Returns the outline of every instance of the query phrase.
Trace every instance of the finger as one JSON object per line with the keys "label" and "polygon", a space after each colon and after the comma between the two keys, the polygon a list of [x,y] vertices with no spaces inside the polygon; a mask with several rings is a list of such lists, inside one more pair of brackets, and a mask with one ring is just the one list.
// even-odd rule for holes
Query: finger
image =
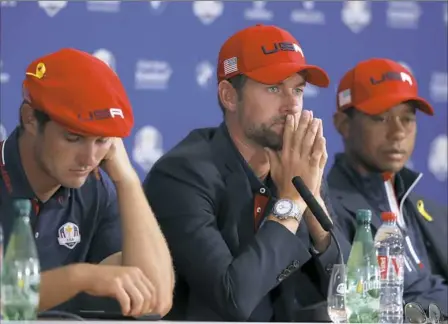
{"label": "finger", "polygon": [[320,144],[321,144],[318,140],[318,139],[323,138],[323,134],[322,121],[321,119],[315,119],[319,124],[317,131],[317,132],[314,143],[313,144],[312,152],[316,151],[317,150],[321,150],[321,148]]}
{"label": "finger", "polygon": [[118,302],[119,303],[121,308],[122,314],[126,316],[129,315],[131,308],[131,301],[130,297],[123,287],[122,285],[118,285],[115,291],[115,298]]}
{"label": "finger", "polygon": [[298,113],[294,115],[294,131],[296,131],[298,127],[301,114],[302,113]]}
{"label": "finger", "polygon": [[142,314],[142,310],[144,299],[142,294],[136,286],[132,279],[128,277],[123,281],[124,285],[123,284],[124,288],[130,297],[131,301],[130,310],[129,315],[133,316],[137,316],[141,314]]}
{"label": "finger", "polygon": [[319,154],[319,158],[318,163],[320,159],[320,153],[322,153],[318,151],[316,152],[313,150],[318,128],[319,126],[319,121],[318,119],[314,119],[311,124],[306,131],[306,133],[303,139],[300,154],[303,157],[307,157],[315,153]]}
{"label": "finger", "polygon": [[152,284],[148,284],[144,281],[145,277],[143,276],[138,280],[134,281],[134,284],[141,294],[143,298],[142,308],[140,313],[139,315],[151,313],[155,306],[154,299],[155,301],[155,296],[152,290],[153,289]]}
{"label": "finger", "polygon": [[323,133],[323,123],[321,119],[319,119],[320,121],[318,130],[318,134],[316,134],[320,137],[323,137],[324,136]]}
{"label": "finger", "polygon": [[310,127],[314,119],[313,112],[312,110],[308,111],[310,112],[310,117],[308,125],[308,127]]}
{"label": "finger", "polygon": [[269,161],[270,165],[272,171],[281,163],[280,158],[278,154],[272,150],[268,148],[265,148]]}
{"label": "finger", "polygon": [[298,126],[296,131],[294,137],[293,149],[297,155],[301,155],[301,146],[308,127],[310,118],[311,115],[309,111],[305,110],[301,112],[301,114]]}
{"label": "finger", "polygon": [[156,307],[158,302],[157,293],[155,288],[151,281],[144,275],[142,273],[142,277],[141,280],[142,284],[146,290],[145,292],[147,292],[146,298],[148,298],[146,308],[144,306],[144,313],[147,314],[153,312]]}
{"label": "finger", "polygon": [[326,148],[326,141],[325,137],[323,137],[319,139],[319,143],[320,149],[322,152],[321,158],[319,164],[319,168],[324,169],[328,159],[328,156]]}
{"label": "finger", "polygon": [[283,144],[282,153],[288,154],[288,152],[290,152],[292,146],[294,133],[295,126],[294,125],[296,117],[293,115],[287,115],[284,131],[283,136]]}

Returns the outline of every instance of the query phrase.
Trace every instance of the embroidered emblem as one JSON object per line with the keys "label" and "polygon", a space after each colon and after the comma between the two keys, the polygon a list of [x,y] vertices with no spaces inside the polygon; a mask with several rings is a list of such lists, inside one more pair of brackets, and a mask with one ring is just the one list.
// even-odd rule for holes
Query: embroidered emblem
{"label": "embroidered emblem", "polygon": [[41,62],[42,63],[38,63],[36,67],[36,71],[35,73],[27,72],[26,71],[26,75],[30,75],[35,77],[39,79],[42,79],[46,72],[46,68],[45,64]]}
{"label": "embroidered emblem", "polygon": [[69,222],[67,222],[59,228],[58,233],[58,240],[59,244],[64,246],[70,249],[72,249],[81,241],[81,237],[80,233],[79,228],[76,224]]}

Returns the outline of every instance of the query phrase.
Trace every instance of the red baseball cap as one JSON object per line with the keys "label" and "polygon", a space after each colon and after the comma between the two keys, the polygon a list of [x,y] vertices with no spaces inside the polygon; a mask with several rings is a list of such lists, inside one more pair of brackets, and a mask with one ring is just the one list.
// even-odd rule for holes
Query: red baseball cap
{"label": "red baseball cap", "polygon": [[304,53],[297,40],[287,31],[275,26],[269,26],[258,24],[257,25],[241,30],[229,38],[222,47],[219,54],[217,72],[218,82],[240,74],[243,74],[256,81],[265,84],[276,84],[281,82],[295,73],[306,71],[307,75],[306,81],[314,85],[321,87],[328,87],[330,81],[326,72],[319,67],[306,64]]}
{"label": "red baseball cap", "polygon": [[28,101],[32,107],[48,114],[50,118],[73,133],[89,136],[120,137],[125,137],[129,135],[133,127],[134,119],[131,105],[121,81],[112,69],[101,60],[85,52],[69,48],[65,48],[47,55],[32,62],[27,69],[25,79],[23,83],[23,94],[24,100]]}
{"label": "red baseball cap", "polygon": [[412,101],[416,103],[416,107],[428,115],[434,115],[433,109],[429,103],[418,95],[418,86],[415,77],[404,66],[397,62],[388,59],[378,58],[373,58],[359,63],[352,69],[346,73],[340,82],[337,92],[337,106],[338,110],[343,110],[350,107],[354,107],[358,110],[371,115],[380,114],[403,102]]}

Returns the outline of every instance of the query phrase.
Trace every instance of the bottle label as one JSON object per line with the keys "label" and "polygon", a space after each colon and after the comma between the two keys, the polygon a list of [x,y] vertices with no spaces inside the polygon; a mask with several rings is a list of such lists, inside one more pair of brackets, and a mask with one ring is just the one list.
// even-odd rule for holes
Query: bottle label
{"label": "bottle label", "polygon": [[404,273],[403,262],[403,257],[401,256],[378,256],[378,262],[380,270],[380,276],[381,280],[391,279],[391,278],[395,277],[402,278]]}
{"label": "bottle label", "polygon": [[364,278],[360,278],[353,280],[349,280],[347,292],[351,294],[355,294],[360,296],[363,298],[378,298],[379,296],[380,282],[377,277],[372,277],[369,279]]}

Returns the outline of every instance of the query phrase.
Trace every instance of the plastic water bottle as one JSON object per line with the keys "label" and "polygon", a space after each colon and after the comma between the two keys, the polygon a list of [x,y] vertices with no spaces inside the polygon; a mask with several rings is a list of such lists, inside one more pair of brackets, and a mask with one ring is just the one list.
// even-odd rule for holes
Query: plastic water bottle
{"label": "plastic water bottle", "polygon": [[31,201],[27,200],[16,200],[13,204],[15,208],[15,215],[11,215],[15,220],[13,228],[5,253],[2,263],[1,308],[2,320],[21,321],[35,320],[37,316],[39,301],[40,277],[40,267],[36,245],[30,224]]}
{"label": "plastic water bottle", "polygon": [[[1,272],[2,266],[3,250],[3,232],[2,227],[0,222],[0,284],[1,282]],[[1,294],[0,297],[1,299]]]}
{"label": "plastic water bottle", "polygon": [[380,285],[380,274],[376,251],[373,236],[371,230],[371,224],[372,212],[369,210],[358,210],[356,215],[357,227],[355,236],[347,263],[347,278],[346,303],[346,308],[348,323],[378,323],[379,319],[380,303],[379,295]]}
{"label": "plastic water bottle", "polygon": [[395,214],[391,212],[385,212],[380,215],[383,223],[378,230],[374,239],[377,252],[378,261],[380,269],[380,303],[381,307],[380,318],[380,323],[403,323],[403,300],[404,278],[404,238],[396,222],[397,219]]}

